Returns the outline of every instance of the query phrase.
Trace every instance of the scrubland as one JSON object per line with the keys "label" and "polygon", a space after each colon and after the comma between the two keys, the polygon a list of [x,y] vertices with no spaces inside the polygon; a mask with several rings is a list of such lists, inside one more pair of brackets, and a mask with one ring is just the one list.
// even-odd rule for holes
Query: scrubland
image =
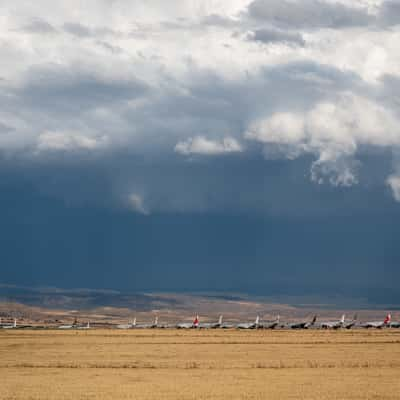
{"label": "scrubland", "polygon": [[0,331],[0,399],[14,400],[81,399],[303,399],[400,399],[400,330],[382,330],[322,331],[261,331],[212,330],[206,331],[144,330],[32,331],[18,330]]}

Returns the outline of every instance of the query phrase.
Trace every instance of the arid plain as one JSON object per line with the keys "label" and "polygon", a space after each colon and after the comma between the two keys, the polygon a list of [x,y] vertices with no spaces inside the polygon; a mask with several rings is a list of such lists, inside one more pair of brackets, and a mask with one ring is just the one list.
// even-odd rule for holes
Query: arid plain
{"label": "arid plain", "polygon": [[400,395],[400,329],[376,330],[324,331],[317,330],[301,331],[284,331],[190,330],[186,331],[168,330],[139,330],[42,331],[14,330],[0,332],[0,398],[9,400],[84,399],[305,399],[398,399]]}

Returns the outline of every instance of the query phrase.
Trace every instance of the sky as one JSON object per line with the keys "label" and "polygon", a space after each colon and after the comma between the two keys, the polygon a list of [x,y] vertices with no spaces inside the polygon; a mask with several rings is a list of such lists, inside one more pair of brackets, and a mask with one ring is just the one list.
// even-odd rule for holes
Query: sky
{"label": "sky", "polygon": [[133,1],[119,0],[57,1],[0,0],[0,283],[105,288],[139,291],[239,291],[252,294],[277,295],[364,296],[372,302],[394,302],[399,297],[400,135],[400,2],[391,0],[163,0]]}

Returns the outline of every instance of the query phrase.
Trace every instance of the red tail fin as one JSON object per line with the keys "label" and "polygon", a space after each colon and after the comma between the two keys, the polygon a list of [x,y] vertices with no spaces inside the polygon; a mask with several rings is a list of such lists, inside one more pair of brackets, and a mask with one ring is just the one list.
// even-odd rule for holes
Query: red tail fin
{"label": "red tail fin", "polygon": [[193,322],[193,326],[196,327],[199,325],[199,317],[197,314]]}
{"label": "red tail fin", "polygon": [[390,323],[391,319],[391,314],[387,314],[387,315],[384,321],[384,324],[386,324]]}

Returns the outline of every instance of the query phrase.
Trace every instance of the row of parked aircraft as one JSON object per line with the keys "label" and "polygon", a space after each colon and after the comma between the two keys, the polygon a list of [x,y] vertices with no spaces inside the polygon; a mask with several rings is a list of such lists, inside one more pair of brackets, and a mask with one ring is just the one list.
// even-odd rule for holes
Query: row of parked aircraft
{"label": "row of parked aircraft", "polygon": [[[223,321],[222,314],[216,322],[200,322],[198,314],[192,322],[173,324],[159,324],[157,316],[153,323],[145,324],[137,323],[135,318],[131,323],[116,325],[116,329],[145,329],[166,328],[189,329],[283,329],[338,329],[342,328],[346,329],[357,328],[383,328],[387,327],[396,328],[400,328],[400,322],[392,322],[390,313],[382,321],[374,321],[362,323],[358,322],[356,314],[351,320],[346,320],[344,314],[339,320],[327,321],[317,321],[317,315],[310,320],[290,323],[281,323],[279,315],[275,320],[269,321],[261,321],[258,315],[254,322],[236,323],[228,323]],[[90,322],[82,325],[75,319],[74,323],[66,325],[61,325],[56,328],[60,329],[72,329],[85,330],[91,328]],[[3,324],[0,318],[0,328],[5,329],[28,328],[33,328],[33,326],[25,325],[17,325],[17,319],[14,319],[13,323],[7,323]]]}
{"label": "row of parked aircraft", "polygon": [[179,323],[175,325],[159,325],[157,316],[152,324],[136,324],[136,317],[131,323],[118,325],[115,328],[122,329],[153,328],[166,328],[189,329],[273,329],[308,329],[312,328],[319,329],[339,329],[341,328],[350,329],[354,327],[367,328],[382,328],[387,327],[400,328],[400,322],[391,322],[391,314],[388,314],[382,321],[372,321],[363,323],[359,323],[356,315],[350,320],[346,320],[344,314],[339,320],[327,321],[317,321],[317,315],[310,320],[291,323],[281,323],[279,314],[275,320],[269,321],[261,321],[258,315],[254,322],[236,323],[224,323],[222,314],[216,322],[200,322],[198,314],[192,322],[183,323]]}

